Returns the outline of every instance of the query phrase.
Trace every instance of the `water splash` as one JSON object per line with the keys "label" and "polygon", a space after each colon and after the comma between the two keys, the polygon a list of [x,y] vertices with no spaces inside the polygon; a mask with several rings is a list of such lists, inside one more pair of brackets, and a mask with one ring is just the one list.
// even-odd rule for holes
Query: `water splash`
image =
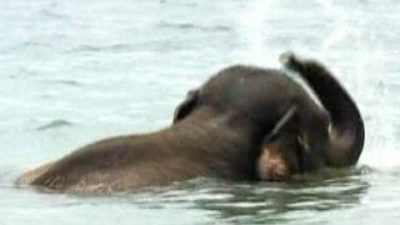
{"label": "water splash", "polygon": [[239,18],[238,27],[238,31],[239,35],[243,40],[245,47],[244,51],[241,54],[241,60],[247,63],[257,64],[265,66],[266,63],[273,64],[274,67],[277,63],[277,58],[273,56],[277,55],[272,53],[271,52],[269,46],[266,46],[264,36],[269,31],[264,28],[266,28],[265,24],[267,19],[277,2],[279,1],[275,0],[267,1],[260,0],[249,3],[249,6],[244,9],[243,12]]}
{"label": "water splash", "polygon": [[[364,117],[366,128],[366,139],[365,148],[360,159],[360,164],[384,170],[392,170],[400,167],[400,153],[397,146],[400,127],[395,106],[400,100],[392,97],[396,92],[396,88],[391,88],[396,80],[394,75],[400,68],[393,59],[397,59],[400,54],[390,49],[392,45],[382,43],[382,33],[380,28],[390,20],[396,21],[397,15],[394,8],[367,8],[372,6],[363,2],[353,2],[349,4],[343,4],[333,1],[316,0],[308,3],[298,3],[303,10],[295,14],[285,13],[285,17],[279,17],[291,5],[296,3],[285,1],[263,1],[259,0],[251,2],[244,8],[239,20],[237,30],[244,47],[239,56],[242,62],[265,66],[277,66],[277,56],[283,51],[294,49],[297,53],[316,58],[326,63],[343,84],[351,93],[358,105]],[[314,29],[308,29],[313,23],[316,17],[324,24],[316,34]],[[380,10],[384,10],[386,17],[382,17]],[[393,39],[389,33],[386,38],[389,41]],[[303,41],[309,37],[315,37],[310,41]],[[317,14],[313,17],[306,17],[311,14]],[[279,39],[286,39],[282,43]],[[298,27],[304,25],[303,29]]]}

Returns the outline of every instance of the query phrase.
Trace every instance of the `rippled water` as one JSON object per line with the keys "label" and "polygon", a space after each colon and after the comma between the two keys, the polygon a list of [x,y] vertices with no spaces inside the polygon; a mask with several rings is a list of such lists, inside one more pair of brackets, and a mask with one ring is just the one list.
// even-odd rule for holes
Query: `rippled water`
{"label": "rippled water", "polygon": [[[357,1],[325,0],[304,1],[286,0],[245,0],[197,1],[193,0],[103,1],[74,0],[68,1],[45,0],[27,1],[2,0],[0,5],[0,141],[2,145],[0,161],[0,224],[265,224],[375,224],[394,223],[400,219],[400,158],[399,150],[400,124],[398,107],[400,103],[399,59],[400,53],[400,2],[389,0],[361,0]],[[286,49],[320,59],[330,67],[349,90],[361,109],[366,123],[366,145],[358,167],[350,171],[334,171],[335,175],[302,183],[232,183],[219,180],[197,179],[160,188],[155,187],[128,193],[121,193],[110,196],[81,196],[38,192],[34,188],[14,186],[14,182],[17,176],[28,169],[57,158],[90,141],[112,135],[155,130],[170,124],[173,109],[189,89],[198,86],[213,73],[224,66],[238,62],[277,67],[277,56]]]}

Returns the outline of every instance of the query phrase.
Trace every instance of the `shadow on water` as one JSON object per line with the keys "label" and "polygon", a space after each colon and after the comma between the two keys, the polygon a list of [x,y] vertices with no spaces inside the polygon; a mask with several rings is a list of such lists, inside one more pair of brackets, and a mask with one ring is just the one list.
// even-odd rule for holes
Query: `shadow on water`
{"label": "shadow on water", "polygon": [[312,215],[317,216],[320,212],[353,207],[360,204],[360,200],[367,192],[370,186],[364,176],[368,171],[367,167],[348,170],[335,170],[327,171],[312,178],[301,181],[286,183],[274,183],[270,182],[256,183],[238,183],[224,182],[207,179],[198,179],[177,184],[172,187],[157,189],[134,194],[133,201],[142,207],[159,208],[175,207],[209,212],[212,217],[221,221],[247,224],[252,223],[263,223],[267,222],[271,223],[286,222],[292,221]]}

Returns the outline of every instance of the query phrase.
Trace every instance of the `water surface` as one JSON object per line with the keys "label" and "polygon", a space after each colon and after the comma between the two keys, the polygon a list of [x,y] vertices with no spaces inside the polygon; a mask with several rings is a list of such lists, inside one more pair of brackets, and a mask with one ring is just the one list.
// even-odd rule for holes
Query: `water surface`
{"label": "water surface", "polygon": [[[223,0],[219,1],[171,0],[130,1],[126,0],[102,1],[77,0],[65,1],[48,0],[22,1],[2,0],[0,4],[0,135],[2,146],[0,161],[0,225],[37,224],[290,224],[377,224],[392,223],[400,219],[400,156],[398,147],[400,142],[400,124],[398,107],[400,103],[399,59],[400,53],[400,2],[387,0],[353,1],[327,0],[300,1],[288,0]],[[113,135],[152,131],[167,126],[171,121],[173,109],[185,96],[186,91],[199,85],[220,68],[238,62],[263,66],[278,66],[277,56],[288,49],[320,60],[327,64],[349,90],[362,111],[366,125],[366,145],[358,167],[349,171],[339,171],[337,175],[302,183],[287,184],[283,183],[261,184],[238,183],[200,178],[163,187],[155,187],[128,193],[120,193],[110,196],[81,196],[43,192],[27,187],[16,187],[13,183],[18,175],[31,168],[64,155],[82,145],[97,139]]]}

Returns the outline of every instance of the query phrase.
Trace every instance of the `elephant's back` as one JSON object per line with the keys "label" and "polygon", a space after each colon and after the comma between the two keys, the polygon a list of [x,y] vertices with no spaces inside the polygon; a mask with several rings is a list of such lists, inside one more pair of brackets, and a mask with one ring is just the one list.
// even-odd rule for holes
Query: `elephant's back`
{"label": "elephant's back", "polygon": [[[141,166],[147,162],[150,155],[154,158],[156,149],[162,150],[157,141],[149,135],[134,135],[130,136],[124,136],[112,138],[95,142],[77,150],[59,160],[35,169],[24,174],[20,179],[21,183],[37,185],[56,190],[77,190],[81,192],[84,188],[92,192],[98,190],[104,190],[112,188],[117,189],[127,186],[127,176],[133,177],[138,176],[137,171]],[[142,178],[135,180],[136,184],[128,184],[132,186],[138,186],[145,185],[146,180]],[[162,151],[157,151],[157,154],[162,154]]]}
{"label": "elephant's back", "polygon": [[244,157],[240,152],[249,150],[249,140],[238,138],[238,134],[221,126],[215,127],[212,122],[196,122],[196,118],[192,118],[176,125],[154,133],[143,135],[135,135],[112,138],[93,143],[75,151],[63,158],[50,164],[35,169],[23,175],[21,179],[24,183],[61,191],[84,192],[94,193],[132,189],[152,185],[164,185],[175,181],[188,179],[198,176],[222,177],[235,179],[249,176],[247,165],[242,163]]}

